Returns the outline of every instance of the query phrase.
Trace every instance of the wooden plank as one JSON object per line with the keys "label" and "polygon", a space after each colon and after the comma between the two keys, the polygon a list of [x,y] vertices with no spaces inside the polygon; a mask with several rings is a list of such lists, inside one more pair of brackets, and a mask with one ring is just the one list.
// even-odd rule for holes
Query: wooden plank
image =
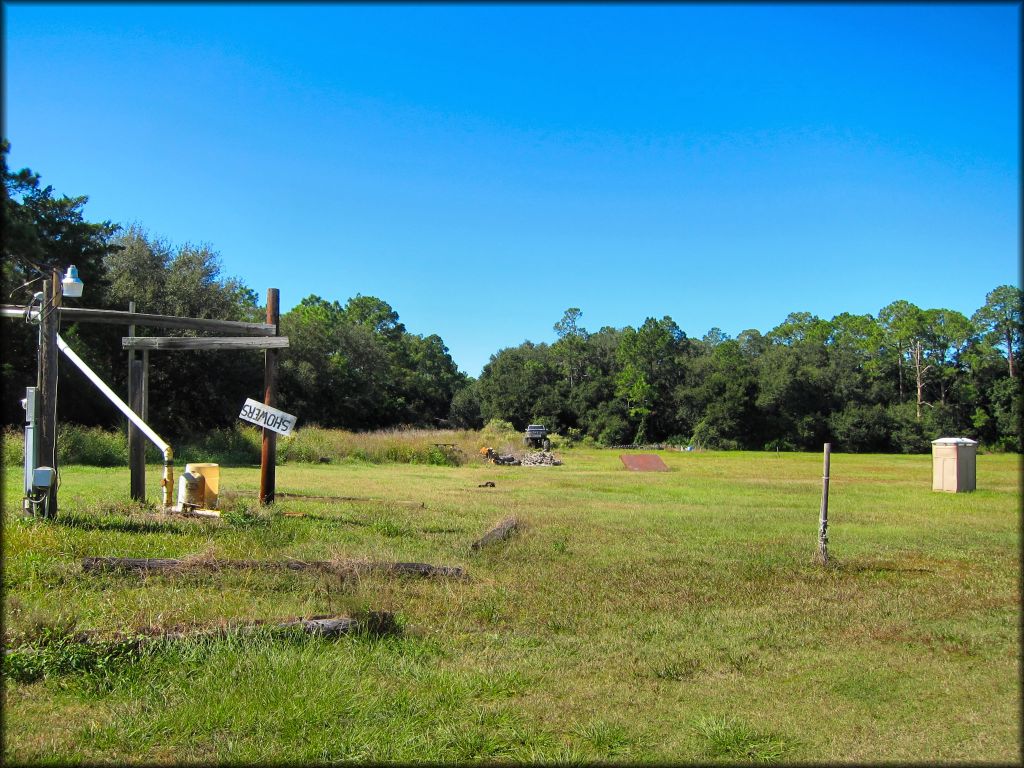
{"label": "wooden plank", "polygon": [[246,350],[280,349],[289,347],[289,337],[122,337],[122,348],[127,349],[135,349],[169,351]]}
{"label": "wooden plank", "polygon": [[482,537],[471,545],[472,550],[478,550],[487,545],[508,539],[511,536],[519,529],[521,524],[519,520],[516,516],[510,516],[500,522]]}
{"label": "wooden plank", "polygon": [[299,571],[314,570],[343,573],[362,572],[382,572],[401,575],[428,577],[466,578],[468,574],[460,567],[408,562],[354,561],[312,561],[226,560],[186,560],[163,558],[86,557],[82,559],[82,567],[85,572],[115,571],[145,573],[150,572],[173,572],[195,569],[220,570],[225,568],[242,569],[279,569]]}
{"label": "wooden plank", "polygon": [[104,324],[129,325],[133,324],[141,326],[164,328],[173,328],[222,332],[245,336],[272,336],[277,334],[277,327],[269,324],[208,318],[194,318],[122,311],[72,307],[63,307],[61,311],[62,318],[67,322],[88,322]]}

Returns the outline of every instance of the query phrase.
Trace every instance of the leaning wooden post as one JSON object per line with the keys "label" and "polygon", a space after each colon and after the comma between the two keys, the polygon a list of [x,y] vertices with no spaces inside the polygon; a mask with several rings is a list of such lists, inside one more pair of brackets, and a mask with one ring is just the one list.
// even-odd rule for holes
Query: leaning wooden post
{"label": "leaning wooden post", "polygon": [[56,439],[57,421],[58,348],[57,343],[59,328],[62,291],[61,274],[59,270],[53,270],[50,279],[43,282],[43,301],[41,309],[41,322],[39,348],[38,374],[40,426],[38,448],[38,459],[43,466],[50,465],[55,471],[45,507],[47,516],[55,518],[58,510],[57,495],[58,460]]}
{"label": "leaning wooden post", "polygon": [[825,443],[824,448],[823,471],[823,486],[820,513],[818,548],[818,559],[823,565],[828,563],[827,538],[828,504],[831,443]]}
{"label": "leaning wooden post", "polygon": [[[260,503],[266,505],[274,503],[276,478],[276,433],[264,426],[262,436]],[[276,391],[277,349],[266,349],[265,354],[264,405],[275,407]],[[275,326],[275,336],[280,335],[279,289],[269,288],[267,295],[267,303],[266,322]]]}

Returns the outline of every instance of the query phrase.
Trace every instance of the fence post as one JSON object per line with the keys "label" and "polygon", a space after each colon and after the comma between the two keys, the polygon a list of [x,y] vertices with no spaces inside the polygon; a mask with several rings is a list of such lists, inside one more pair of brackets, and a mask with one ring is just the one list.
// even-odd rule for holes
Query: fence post
{"label": "fence post", "polygon": [[828,506],[831,443],[824,443],[823,473],[823,486],[820,513],[818,547],[818,559],[823,564],[828,564],[827,542]]}

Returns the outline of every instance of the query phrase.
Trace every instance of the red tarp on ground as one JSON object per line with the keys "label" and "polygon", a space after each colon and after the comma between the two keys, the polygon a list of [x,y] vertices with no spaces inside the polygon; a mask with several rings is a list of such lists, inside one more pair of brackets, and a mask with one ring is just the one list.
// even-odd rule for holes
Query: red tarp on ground
{"label": "red tarp on ground", "polygon": [[620,455],[621,460],[627,469],[634,471],[668,471],[669,469],[659,456],[651,454],[636,454],[634,455]]}

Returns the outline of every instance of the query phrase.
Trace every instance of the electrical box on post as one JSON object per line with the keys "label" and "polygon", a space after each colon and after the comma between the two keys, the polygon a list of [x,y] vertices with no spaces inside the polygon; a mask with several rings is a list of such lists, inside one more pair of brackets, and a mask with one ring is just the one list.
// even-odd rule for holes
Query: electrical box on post
{"label": "electrical box on post", "polygon": [[26,396],[21,402],[25,412],[24,441],[24,459],[23,463],[24,469],[24,493],[27,497],[32,491],[33,483],[33,474],[37,461],[37,439],[36,424],[38,417],[37,387],[26,387]]}

